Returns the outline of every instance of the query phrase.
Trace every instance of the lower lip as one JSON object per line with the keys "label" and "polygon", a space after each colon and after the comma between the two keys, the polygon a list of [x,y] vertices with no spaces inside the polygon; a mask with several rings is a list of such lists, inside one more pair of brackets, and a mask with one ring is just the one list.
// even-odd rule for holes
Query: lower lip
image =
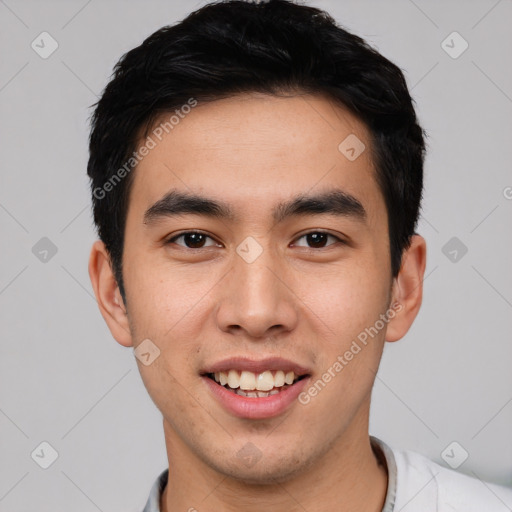
{"label": "lower lip", "polygon": [[277,394],[266,397],[244,397],[228,390],[207,376],[202,376],[203,380],[220,403],[231,413],[235,416],[248,419],[263,419],[275,417],[283,413],[297,398],[305,386],[310,377],[305,377]]}

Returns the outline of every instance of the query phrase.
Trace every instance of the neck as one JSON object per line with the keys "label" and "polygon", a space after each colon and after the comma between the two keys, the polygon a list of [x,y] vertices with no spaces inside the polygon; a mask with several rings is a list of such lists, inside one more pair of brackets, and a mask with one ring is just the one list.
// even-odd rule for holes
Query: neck
{"label": "neck", "polygon": [[164,420],[164,427],[169,463],[169,480],[162,497],[162,512],[192,511],[207,512],[238,512],[242,510],[249,512],[259,512],[264,508],[266,512],[344,512],[363,509],[367,512],[381,512],[384,504],[388,481],[387,470],[379,464],[371,446],[368,434],[368,416],[361,421],[357,421],[321,456],[303,472],[286,481],[269,484],[253,484],[244,482],[218,472],[208,466],[185,446]]}

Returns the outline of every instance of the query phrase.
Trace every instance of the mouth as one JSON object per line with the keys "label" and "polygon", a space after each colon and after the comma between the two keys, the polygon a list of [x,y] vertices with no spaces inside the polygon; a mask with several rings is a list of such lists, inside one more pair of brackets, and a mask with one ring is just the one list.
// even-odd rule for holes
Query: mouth
{"label": "mouth", "polygon": [[307,369],[281,358],[269,358],[264,360],[256,361],[243,358],[232,358],[203,370],[200,374],[204,383],[217,402],[230,414],[240,418],[249,419],[260,419],[271,418],[279,415],[292,406],[312,375]]}
{"label": "mouth", "polygon": [[293,371],[288,371],[280,370],[274,371],[266,370],[260,373],[256,373],[245,370],[240,371],[231,368],[231,370],[212,373],[207,373],[206,376],[230,392],[243,397],[252,398],[264,398],[276,395],[282,392],[308,376],[308,374],[298,375]]}

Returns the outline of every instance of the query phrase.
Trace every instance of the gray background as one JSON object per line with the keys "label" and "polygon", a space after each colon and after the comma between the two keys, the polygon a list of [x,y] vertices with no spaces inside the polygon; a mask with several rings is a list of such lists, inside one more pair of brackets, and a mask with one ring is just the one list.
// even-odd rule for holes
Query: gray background
{"label": "gray background", "polygon": [[[153,480],[166,465],[160,414],[149,399],[139,377],[131,350],[120,347],[111,337],[95,302],[87,271],[89,251],[95,239],[86,172],[89,105],[95,102],[119,57],[159,27],[173,23],[204,2],[166,1],[127,2],[101,1],[26,1],[0,0],[0,127],[1,161],[0,216],[2,240],[0,275],[1,354],[0,363],[0,511],[141,511]],[[459,442],[451,456],[460,457],[464,448],[470,455],[458,470],[500,484],[512,485],[512,354],[511,187],[512,138],[511,1],[311,1],[328,11],[344,26],[364,37],[404,70],[417,105],[418,114],[429,135],[424,211],[419,230],[429,244],[423,308],[408,335],[400,342],[387,345],[374,392],[370,431],[394,447],[417,450],[446,466],[440,454],[453,440]],[[30,456],[43,440],[51,444],[60,456],[44,471]],[[447,54],[440,43],[455,30],[469,43],[469,48],[456,59]],[[30,46],[42,31],[48,31],[60,47],[44,60]],[[38,240],[48,237],[58,250],[43,257]],[[455,52],[462,41],[448,42]],[[442,249],[453,236],[456,245]],[[462,243],[469,251],[462,257]]]}

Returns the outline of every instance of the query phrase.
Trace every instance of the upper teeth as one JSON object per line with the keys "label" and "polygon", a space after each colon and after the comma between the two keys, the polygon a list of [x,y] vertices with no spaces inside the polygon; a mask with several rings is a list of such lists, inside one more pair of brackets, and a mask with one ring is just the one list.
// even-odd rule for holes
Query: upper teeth
{"label": "upper teeth", "polygon": [[229,370],[229,372],[218,372],[214,374],[215,380],[223,386],[227,384],[229,387],[234,389],[239,388],[243,390],[250,390],[269,391],[276,387],[283,387],[285,384],[290,385],[299,377],[293,371],[285,372],[280,370],[275,372],[274,374],[270,371],[265,371],[259,374],[248,371]]}

